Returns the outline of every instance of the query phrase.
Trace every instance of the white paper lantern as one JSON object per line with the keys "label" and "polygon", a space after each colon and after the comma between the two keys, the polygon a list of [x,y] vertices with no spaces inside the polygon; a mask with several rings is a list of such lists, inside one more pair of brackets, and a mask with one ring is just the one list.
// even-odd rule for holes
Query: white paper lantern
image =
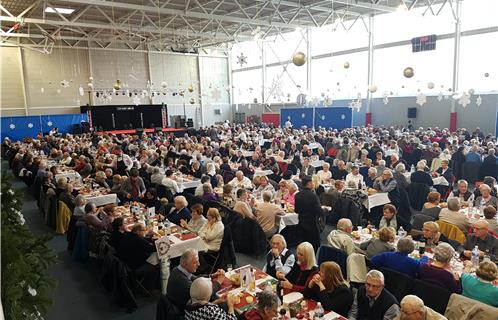
{"label": "white paper lantern", "polygon": [[371,93],[375,93],[377,90],[377,86],[373,84],[368,87],[368,91]]}

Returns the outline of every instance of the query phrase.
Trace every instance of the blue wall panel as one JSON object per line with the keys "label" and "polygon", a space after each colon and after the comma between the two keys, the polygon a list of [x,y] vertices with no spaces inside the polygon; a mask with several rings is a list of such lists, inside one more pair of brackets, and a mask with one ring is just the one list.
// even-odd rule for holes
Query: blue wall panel
{"label": "blue wall panel", "polygon": [[84,114],[52,115],[4,117],[1,118],[1,139],[8,137],[13,140],[20,140],[26,137],[36,137],[39,132],[43,132],[46,133],[56,126],[60,133],[68,133],[72,132],[73,126],[87,120],[87,113]]}
{"label": "blue wall panel", "polygon": [[352,110],[347,107],[326,107],[322,108],[315,108],[315,128],[320,127],[326,128],[339,129],[350,128],[352,125]]}
{"label": "blue wall panel", "polygon": [[309,128],[313,127],[313,108],[282,108],[280,114],[280,122],[282,127],[286,121],[290,120],[294,128],[301,128],[302,126],[306,126]]}

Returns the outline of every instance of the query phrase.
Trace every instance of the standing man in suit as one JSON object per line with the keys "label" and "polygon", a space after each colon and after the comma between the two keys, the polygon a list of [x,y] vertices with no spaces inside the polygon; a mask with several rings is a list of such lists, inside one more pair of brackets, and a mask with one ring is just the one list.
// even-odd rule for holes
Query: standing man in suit
{"label": "standing man in suit", "polygon": [[320,236],[319,223],[318,225],[319,218],[322,214],[322,210],[318,196],[315,193],[312,179],[308,177],[304,177],[302,180],[303,187],[304,189],[295,195],[295,211],[299,217],[299,221],[298,226],[301,233],[302,241],[307,241],[311,243],[316,251],[320,245],[321,241]]}
{"label": "standing man in suit", "polygon": [[[187,249],[181,256],[180,261],[180,265],[174,268],[171,272],[167,286],[167,297],[179,310],[181,314],[184,314],[185,307],[190,298],[190,288],[193,281],[199,277],[193,274],[196,272],[200,264],[197,250],[193,249]],[[225,277],[224,275],[224,271],[220,269],[210,276],[213,280],[213,296],[215,296],[217,291],[221,288],[221,285]],[[219,303],[215,299],[214,303]]]}
{"label": "standing man in suit", "polygon": [[315,173],[315,168],[312,166],[310,164],[309,158],[304,158],[302,168],[300,172],[299,176],[301,180],[306,177],[311,178]]}

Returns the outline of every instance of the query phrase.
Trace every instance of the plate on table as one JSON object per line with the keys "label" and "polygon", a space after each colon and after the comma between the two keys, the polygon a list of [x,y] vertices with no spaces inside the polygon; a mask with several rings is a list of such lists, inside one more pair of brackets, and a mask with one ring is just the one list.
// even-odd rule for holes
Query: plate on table
{"label": "plate on table", "polygon": [[288,305],[296,302],[302,299],[303,299],[303,294],[299,292],[292,292],[283,296],[283,304],[287,304]]}
{"label": "plate on table", "polygon": [[195,238],[198,236],[194,233],[176,233],[173,235],[183,241]]}

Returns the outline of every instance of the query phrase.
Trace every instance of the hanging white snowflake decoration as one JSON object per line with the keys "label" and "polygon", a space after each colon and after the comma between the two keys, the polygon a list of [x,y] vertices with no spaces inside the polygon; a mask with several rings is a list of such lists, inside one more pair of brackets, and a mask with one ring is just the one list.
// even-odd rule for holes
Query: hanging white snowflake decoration
{"label": "hanging white snowflake decoration", "polygon": [[440,103],[443,99],[443,93],[441,90],[438,94],[437,99]]}
{"label": "hanging white snowflake decoration", "polygon": [[419,93],[416,98],[416,104],[420,105],[421,106],[422,106],[427,102],[427,98],[426,97],[423,93]]}
{"label": "hanging white snowflake decoration", "polygon": [[387,105],[389,102],[388,96],[388,92],[384,92],[383,97],[383,101],[384,105]]}
{"label": "hanging white snowflake decoration", "polygon": [[11,123],[9,126],[10,129],[13,130],[14,130],[16,126],[14,125],[16,124]]}
{"label": "hanging white snowflake decoration", "polygon": [[464,92],[460,98],[458,100],[458,104],[462,105],[463,109],[464,108],[468,105],[469,105],[471,101],[470,100],[470,95],[468,93]]}
{"label": "hanging white snowflake decoration", "polygon": [[246,56],[242,53],[238,56],[237,57],[237,64],[239,64],[241,68],[242,67],[246,64],[247,64],[247,56]]}
{"label": "hanging white snowflake decoration", "polygon": [[51,127],[53,124],[53,122],[52,121],[48,121],[47,124],[47,126]]}
{"label": "hanging white snowflake decoration", "polygon": [[82,86],[80,86],[79,89],[79,95],[82,96],[84,95],[84,90]]}
{"label": "hanging white snowflake decoration", "polygon": [[33,123],[28,123],[27,127],[29,128],[33,128]]}
{"label": "hanging white snowflake decoration", "polygon": [[482,103],[482,99],[480,95],[476,98],[476,105],[479,107]]}
{"label": "hanging white snowflake decoration", "polygon": [[70,86],[70,82],[67,80],[62,80],[60,83],[60,85],[64,88],[68,88]]}

